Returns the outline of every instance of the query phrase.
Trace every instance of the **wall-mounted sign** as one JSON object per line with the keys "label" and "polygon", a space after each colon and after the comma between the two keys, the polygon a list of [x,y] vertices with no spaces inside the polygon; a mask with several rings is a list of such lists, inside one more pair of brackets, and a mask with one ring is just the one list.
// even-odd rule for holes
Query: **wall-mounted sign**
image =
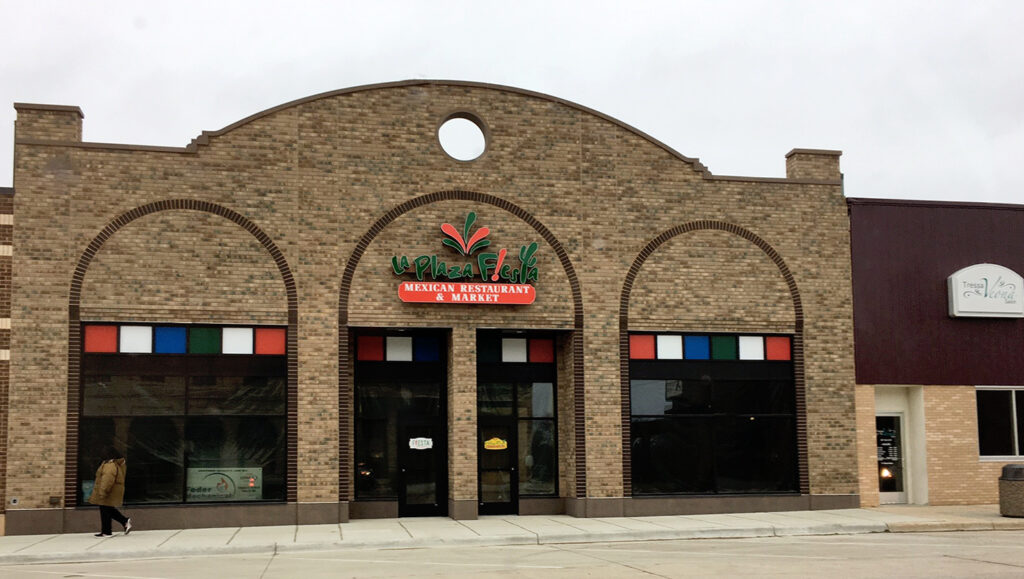
{"label": "wall-mounted sign", "polygon": [[492,437],[494,438],[489,439],[484,442],[484,450],[505,450],[508,448],[508,444],[506,440],[501,439],[497,437]]}
{"label": "wall-mounted sign", "polygon": [[964,268],[952,274],[948,279],[949,305],[949,316],[954,317],[995,317],[1024,318],[1024,299],[1022,299],[1021,290],[1024,280],[1020,275],[1005,267],[993,264],[982,263]]}
{"label": "wall-mounted sign", "polygon": [[490,231],[486,226],[471,231],[477,215],[471,211],[467,216],[461,232],[447,222],[440,229],[446,236],[441,243],[456,251],[463,259],[449,263],[437,255],[403,256],[392,256],[392,271],[397,275],[413,274],[418,282],[402,282],[398,289],[400,299],[405,302],[420,303],[487,304],[529,304],[534,302],[536,295],[534,287],[530,283],[538,280],[537,259],[535,255],[539,245],[535,242],[521,246],[518,252],[518,265],[505,261],[510,252],[506,249],[481,252],[472,261],[472,255],[490,245],[491,241],[486,238]]}
{"label": "wall-mounted sign", "polygon": [[409,448],[415,450],[424,450],[433,448],[433,443],[432,438],[419,437],[417,438],[409,438]]}

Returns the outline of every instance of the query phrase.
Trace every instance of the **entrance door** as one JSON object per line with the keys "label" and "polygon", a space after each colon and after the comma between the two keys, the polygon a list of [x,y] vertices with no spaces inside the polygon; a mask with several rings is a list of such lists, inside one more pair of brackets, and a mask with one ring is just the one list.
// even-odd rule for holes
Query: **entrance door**
{"label": "entrance door", "polygon": [[878,463],[880,504],[907,504],[902,426],[902,415],[897,415],[876,416],[877,459]]}
{"label": "entrance door", "polygon": [[443,355],[444,334],[434,331],[391,331],[393,336],[382,330],[356,333],[356,360],[354,378],[355,497],[357,501],[388,502],[388,511],[397,505],[398,516],[445,516],[448,507],[446,371]]}
{"label": "entrance door", "polygon": [[444,472],[444,446],[441,439],[445,434],[436,424],[423,423],[421,424],[407,424],[400,427],[399,448],[398,453],[400,458],[399,495],[399,516],[441,516],[447,513],[446,495],[443,491],[446,484],[440,479]]}
{"label": "entrance door", "polygon": [[514,420],[507,419],[503,420],[491,418],[488,422],[481,421],[479,432],[478,458],[479,466],[479,514],[516,514],[518,502],[517,456]]}

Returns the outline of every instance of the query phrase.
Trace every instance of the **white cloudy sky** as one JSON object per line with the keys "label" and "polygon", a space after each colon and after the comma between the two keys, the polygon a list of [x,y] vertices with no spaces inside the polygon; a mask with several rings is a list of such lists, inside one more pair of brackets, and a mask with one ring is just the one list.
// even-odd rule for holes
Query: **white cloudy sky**
{"label": "white cloudy sky", "polygon": [[419,78],[468,80],[508,85],[554,95],[603,112],[650,134],[688,157],[698,157],[714,174],[783,177],[785,153],[794,148],[841,149],[847,196],[1024,203],[1024,1],[743,1],[447,1],[201,1],[151,2],[0,0],[0,186],[12,185],[14,102],[78,105],[85,112],[84,137],[87,141],[183,147],[203,130],[215,130],[261,110],[308,95],[364,84]]}

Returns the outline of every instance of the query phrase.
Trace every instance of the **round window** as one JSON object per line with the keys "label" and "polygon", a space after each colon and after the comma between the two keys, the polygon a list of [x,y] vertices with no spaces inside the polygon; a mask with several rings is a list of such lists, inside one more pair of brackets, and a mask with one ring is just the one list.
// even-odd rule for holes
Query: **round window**
{"label": "round window", "polygon": [[485,151],[487,142],[481,122],[466,114],[456,114],[446,121],[438,128],[438,138],[443,151],[453,158],[462,161],[469,161],[479,158]]}

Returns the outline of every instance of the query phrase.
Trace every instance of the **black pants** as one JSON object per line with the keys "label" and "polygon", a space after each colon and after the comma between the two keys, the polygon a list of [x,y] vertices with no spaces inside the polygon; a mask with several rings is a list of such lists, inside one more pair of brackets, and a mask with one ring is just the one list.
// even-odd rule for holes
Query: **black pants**
{"label": "black pants", "polygon": [[111,523],[112,519],[117,520],[120,524],[125,525],[129,518],[125,516],[115,507],[101,505],[99,508],[100,510],[101,522],[101,532],[104,534],[112,534]]}

